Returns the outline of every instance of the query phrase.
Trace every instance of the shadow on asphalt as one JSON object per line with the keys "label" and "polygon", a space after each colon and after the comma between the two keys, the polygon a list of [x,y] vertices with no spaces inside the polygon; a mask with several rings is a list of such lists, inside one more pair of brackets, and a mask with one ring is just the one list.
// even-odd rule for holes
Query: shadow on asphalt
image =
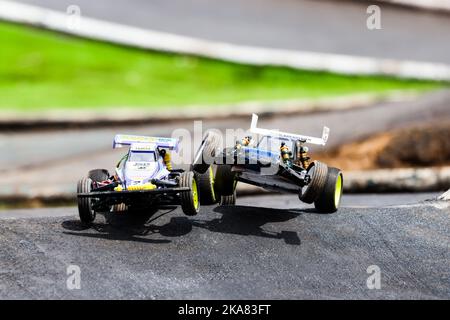
{"label": "shadow on asphalt", "polygon": [[149,239],[144,237],[153,234],[159,234],[165,237],[178,237],[183,236],[191,232],[193,227],[201,228],[213,232],[278,239],[282,239],[288,245],[300,245],[301,241],[296,231],[271,231],[263,229],[264,224],[271,223],[284,222],[297,217],[303,213],[313,212],[309,209],[298,210],[294,209],[280,209],[246,206],[220,206],[213,208],[213,212],[220,213],[221,217],[210,220],[196,219],[189,219],[185,217],[172,217],[168,223],[161,226],[154,225],[152,222],[167,214],[171,213],[175,208],[171,208],[162,212],[154,212],[116,213],[105,213],[105,223],[95,223],[88,227],[84,226],[79,220],[67,220],[62,223],[62,227],[66,230],[65,234],[87,237],[113,240],[134,241],[152,243],[171,243],[169,239]]}
{"label": "shadow on asphalt", "polygon": [[[151,223],[161,217],[172,212],[177,207],[171,207],[166,210],[125,213],[104,213],[105,223],[94,223],[90,226],[85,226],[78,220],[67,220],[62,223],[63,228],[70,231],[63,232],[66,234],[94,238],[101,238],[111,240],[133,241],[151,243],[170,243],[171,241],[167,239],[149,239],[144,237],[150,234],[160,234],[167,237],[173,237],[185,235],[191,231],[192,225],[188,222],[184,222],[171,221],[178,218],[172,218],[168,224],[161,226],[152,225]],[[185,217],[180,218],[188,221]],[[81,231],[90,231],[88,232],[79,232]],[[92,231],[98,231],[94,234]]]}
{"label": "shadow on asphalt", "polygon": [[297,217],[303,211],[293,210],[277,209],[260,207],[244,206],[220,206],[213,209],[213,211],[222,214],[222,217],[211,220],[190,220],[194,227],[202,228],[212,232],[235,234],[247,236],[255,236],[276,239],[283,239],[286,244],[295,245],[301,245],[297,232],[291,231],[282,231],[278,232],[265,230],[261,227],[268,223],[284,222]]}

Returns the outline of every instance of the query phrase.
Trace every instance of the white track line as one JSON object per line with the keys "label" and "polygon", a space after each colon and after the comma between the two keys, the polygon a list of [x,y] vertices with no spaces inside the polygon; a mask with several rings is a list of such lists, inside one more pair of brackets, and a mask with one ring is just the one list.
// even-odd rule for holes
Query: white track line
{"label": "white track line", "polygon": [[233,62],[254,65],[267,65],[284,66],[299,69],[320,70],[347,74],[386,75],[407,78],[442,80],[450,80],[450,66],[445,64],[410,61],[404,61],[345,55],[263,48],[231,44],[204,40],[122,25],[81,16],[76,28],[69,28],[69,16],[64,13],[39,7],[8,1],[0,0],[0,19],[33,25],[78,36],[147,49],[195,55]]}

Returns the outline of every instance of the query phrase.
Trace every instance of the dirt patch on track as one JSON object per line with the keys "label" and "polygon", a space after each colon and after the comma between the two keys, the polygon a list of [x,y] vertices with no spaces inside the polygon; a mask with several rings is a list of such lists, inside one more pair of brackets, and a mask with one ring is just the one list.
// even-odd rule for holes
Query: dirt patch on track
{"label": "dirt patch on track", "polygon": [[450,165],[450,121],[447,120],[434,123],[406,128],[379,134],[351,143],[340,146],[327,152],[315,154],[314,158],[325,162],[331,166],[335,166],[345,170],[358,170],[388,168],[440,166]]}

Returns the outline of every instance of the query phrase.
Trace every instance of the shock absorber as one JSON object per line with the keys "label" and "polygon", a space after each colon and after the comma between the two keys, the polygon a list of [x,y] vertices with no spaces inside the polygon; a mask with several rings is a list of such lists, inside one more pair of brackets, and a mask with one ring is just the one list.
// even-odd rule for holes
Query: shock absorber
{"label": "shock absorber", "polygon": [[305,146],[301,146],[299,149],[299,158],[302,165],[304,169],[307,169],[309,166],[310,162],[310,158],[308,154],[309,150],[309,148]]}
{"label": "shock absorber", "polygon": [[284,163],[288,164],[289,166],[291,165],[291,161],[292,153],[289,149],[284,142],[282,142],[280,147],[280,151],[281,159],[282,159]]}
{"label": "shock absorber", "polygon": [[168,170],[171,171],[173,170],[171,160],[171,156],[169,152],[165,152],[164,159],[165,164]]}
{"label": "shock absorber", "polygon": [[295,159],[294,163],[298,166],[302,166],[301,158],[301,154],[300,149],[302,146],[302,142],[300,140],[296,140],[295,145],[295,151],[294,149],[295,155]]}
{"label": "shock absorber", "polygon": [[165,162],[166,168],[170,171],[174,170],[173,169],[171,161],[171,157],[170,153],[165,150],[166,149],[162,149],[161,151],[160,149],[160,154],[163,158],[164,164]]}

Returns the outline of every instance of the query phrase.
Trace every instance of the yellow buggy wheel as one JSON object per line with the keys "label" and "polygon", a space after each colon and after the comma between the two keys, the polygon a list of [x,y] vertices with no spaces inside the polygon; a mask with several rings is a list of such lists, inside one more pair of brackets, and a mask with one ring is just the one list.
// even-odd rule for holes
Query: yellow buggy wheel
{"label": "yellow buggy wheel", "polygon": [[204,174],[196,173],[196,175],[200,196],[200,200],[201,204],[209,205],[217,203],[217,199],[216,194],[214,188],[215,179],[214,175],[213,166],[210,166],[208,170]]}
{"label": "yellow buggy wheel", "polygon": [[341,199],[343,192],[343,177],[342,173],[339,169],[330,167],[328,169],[327,179],[324,188],[322,192],[314,203],[315,207],[319,212],[324,213],[331,213],[336,212],[340,204]]}
{"label": "yellow buggy wheel", "polygon": [[199,213],[200,207],[200,202],[199,195],[196,178],[193,172],[184,172],[180,175],[180,179],[179,186],[182,187],[188,187],[191,191],[184,191],[180,193],[180,197],[182,209],[183,213],[189,216],[193,216]]}

